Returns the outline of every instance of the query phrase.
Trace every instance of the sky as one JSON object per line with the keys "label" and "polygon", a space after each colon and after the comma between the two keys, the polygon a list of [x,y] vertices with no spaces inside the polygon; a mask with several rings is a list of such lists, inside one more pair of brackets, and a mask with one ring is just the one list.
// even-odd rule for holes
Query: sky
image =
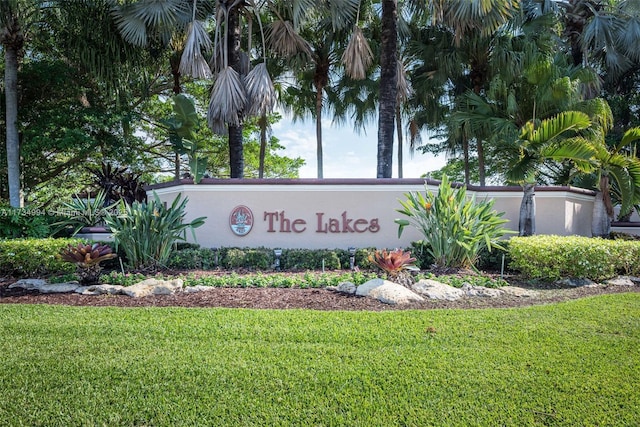
{"label": "sky", "polygon": [[[324,178],[376,178],[377,166],[377,128],[375,124],[368,125],[366,133],[357,134],[350,126],[344,126],[340,127],[333,125],[329,119],[323,122],[323,166]],[[286,149],[279,154],[291,157],[302,157],[306,163],[300,170],[300,178],[317,178],[315,122],[311,120],[294,122],[284,113],[282,118],[279,122],[272,125],[272,133]],[[405,141],[403,168],[403,178],[419,178],[425,173],[439,169],[446,163],[445,157],[416,152],[412,158],[409,154],[408,146]],[[394,144],[393,173],[392,177],[398,177],[397,156],[397,145]],[[427,141],[427,137],[423,137],[423,141]]]}

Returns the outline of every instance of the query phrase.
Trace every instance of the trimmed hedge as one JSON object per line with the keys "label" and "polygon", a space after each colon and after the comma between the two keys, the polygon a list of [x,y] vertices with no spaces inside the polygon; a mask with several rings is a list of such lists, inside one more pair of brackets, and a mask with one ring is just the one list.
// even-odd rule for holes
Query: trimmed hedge
{"label": "trimmed hedge", "polygon": [[47,238],[43,239],[22,239],[0,240],[0,271],[4,273],[17,277],[28,276],[46,276],[54,274],[62,274],[75,272],[76,268],[75,264],[61,260],[58,255],[61,249],[66,248],[69,244],[75,245],[81,242],[81,239],[71,238]]}
{"label": "trimmed hedge", "polygon": [[511,258],[510,267],[516,269],[529,278],[536,278],[557,280],[564,277],[587,278],[593,280],[601,280],[610,278],[620,274],[628,274],[635,275],[640,274],[640,242],[635,241],[613,240],[575,236],[557,236],[553,235],[541,236],[512,237],[509,242],[509,251]]}

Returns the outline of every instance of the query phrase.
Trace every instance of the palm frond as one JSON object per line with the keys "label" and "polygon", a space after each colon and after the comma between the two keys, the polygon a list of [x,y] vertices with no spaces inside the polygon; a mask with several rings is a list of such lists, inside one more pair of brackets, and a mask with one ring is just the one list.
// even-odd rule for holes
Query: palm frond
{"label": "palm frond", "polygon": [[341,30],[347,28],[355,22],[360,6],[361,0],[332,0],[325,3],[329,7],[329,11],[332,24],[334,30]]}
{"label": "palm frond", "polygon": [[211,78],[212,74],[207,62],[202,55],[202,51],[210,51],[212,44],[204,25],[201,21],[195,20],[189,24],[187,32],[187,37],[181,59],[179,69],[181,74],[190,76],[194,78]]}
{"label": "palm frond", "polygon": [[365,37],[361,29],[357,25],[354,29],[348,44],[343,54],[341,59],[344,65],[347,76],[355,80],[361,80],[365,78],[368,69],[373,62],[373,54]]}
{"label": "palm frond", "polygon": [[640,127],[636,127],[627,130],[624,134],[620,142],[616,148],[616,151],[620,151],[623,147],[627,147],[633,142],[640,139]]}
{"label": "palm frond", "polygon": [[128,42],[136,46],[147,46],[147,30],[144,21],[141,19],[133,16],[127,17],[116,12],[114,12],[116,24],[123,38]]}
{"label": "palm frond", "polygon": [[588,173],[595,169],[595,164],[593,160],[595,149],[591,143],[583,138],[579,137],[575,137],[562,140],[561,142],[547,146],[540,150],[539,156],[542,158],[558,161],[571,160],[580,171]]}
{"label": "palm frond", "polygon": [[407,77],[406,67],[403,61],[397,61],[397,99],[400,104],[404,104],[413,93],[413,89]]}
{"label": "palm frond", "polygon": [[268,33],[267,40],[268,45],[278,54],[285,57],[290,57],[296,54],[301,53],[312,54],[308,44],[295,30],[291,22],[292,21],[277,20],[272,23]]}
{"label": "palm frond", "polygon": [[565,111],[549,119],[543,120],[537,128],[531,133],[530,142],[533,144],[544,144],[551,141],[567,131],[572,130],[576,131],[588,128],[591,124],[591,121],[586,114],[578,111]]}
{"label": "palm frond", "polygon": [[245,88],[240,76],[237,72],[230,67],[225,67],[217,75],[215,79],[211,94],[207,117],[209,125],[212,130],[220,130],[219,121],[234,126],[239,126],[241,122],[241,117],[247,101]]}
{"label": "palm frond", "polygon": [[256,65],[246,76],[245,80],[248,102],[248,115],[261,116],[270,113],[274,108],[276,101],[276,95],[275,90],[265,62]]}

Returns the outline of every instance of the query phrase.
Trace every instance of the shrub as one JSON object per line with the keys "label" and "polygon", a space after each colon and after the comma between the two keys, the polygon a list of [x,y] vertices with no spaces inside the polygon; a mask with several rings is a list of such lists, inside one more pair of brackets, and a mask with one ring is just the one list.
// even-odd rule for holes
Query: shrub
{"label": "shrub", "polygon": [[52,224],[58,220],[56,216],[49,214],[47,210],[36,208],[14,208],[4,203],[0,203],[0,238],[42,238],[49,237],[52,233]]}
{"label": "shrub", "polygon": [[0,240],[0,269],[3,273],[18,277],[25,276],[42,276],[71,273],[75,272],[75,266],[64,261],[58,256],[61,250],[71,245],[76,245],[80,243],[80,239],[59,239],[47,238],[45,239],[22,239]]}
{"label": "shrub", "polygon": [[244,268],[262,270],[270,269],[274,260],[274,255],[272,250],[264,248],[243,248],[228,248],[221,251],[221,265],[228,269],[239,268]]}
{"label": "shrub", "polygon": [[613,240],[575,236],[552,236],[513,237],[509,244],[509,251],[512,259],[511,267],[518,270],[527,277],[549,279],[553,280],[565,277],[587,278],[593,280],[601,280],[613,277],[618,273],[637,274],[640,270],[638,263],[640,256],[640,242]]}
{"label": "shrub", "polygon": [[501,218],[504,214],[493,211],[494,200],[477,202],[474,196],[467,198],[465,185],[456,191],[451,186],[446,176],[443,177],[436,196],[425,187],[426,195],[415,192],[405,194],[407,201],[401,201],[402,209],[396,210],[409,218],[394,221],[399,225],[398,233],[400,237],[405,226],[411,225],[417,228],[429,244],[427,249],[431,254],[437,267],[460,267],[465,268],[473,266],[477,261],[479,252],[484,248],[490,250],[495,247],[500,247],[496,240],[511,231],[501,226],[508,221]]}
{"label": "shrub", "polygon": [[506,272],[509,268],[511,260],[509,249],[509,241],[500,241],[501,248],[496,248],[495,250],[489,251],[485,248],[482,249],[479,254],[477,265],[479,269],[484,270],[501,271],[503,266],[503,255],[504,257],[504,269]]}
{"label": "shrub", "polygon": [[170,256],[167,263],[168,267],[178,269],[194,269],[211,270],[217,268],[219,265],[219,255],[217,250],[206,248],[198,248],[189,247],[173,251]]}
{"label": "shrub", "polygon": [[[284,269],[301,271],[302,270],[321,270],[323,267],[327,270],[336,270],[341,268],[341,261],[335,250],[330,250],[326,249],[320,250],[292,249],[282,251],[281,263]],[[349,265],[347,261],[346,265]]]}
{"label": "shrub", "polygon": [[135,269],[155,269],[166,266],[173,244],[177,241],[186,241],[186,230],[196,228],[204,224],[204,217],[197,218],[189,223],[184,222],[187,198],[181,199],[181,195],[176,196],[170,207],[166,207],[154,192],[154,200],[148,203],[142,202],[135,202],[130,205],[121,200],[119,207],[120,211],[118,215],[108,214],[105,218],[106,223],[113,233],[117,247],[124,250],[129,265]]}

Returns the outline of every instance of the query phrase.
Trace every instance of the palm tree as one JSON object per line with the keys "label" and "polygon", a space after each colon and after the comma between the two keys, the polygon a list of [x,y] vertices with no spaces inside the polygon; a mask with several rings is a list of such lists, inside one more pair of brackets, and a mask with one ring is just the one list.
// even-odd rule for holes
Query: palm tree
{"label": "palm tree", "polygon": [[396,110],[397,98],[396,94],[397,82],[397,0],[382,0],[381,37],[380,70],[379,109],[377,163],[377,178],[391,178],[392,174],[393,144],[395,130],[394,125]]}
{"label": "palm tree", "polygon": [[521,205],[519,223],[519,236],[527,236],[535,234],[535,203],[534,199],[536,175],[546,160],[561,161],[571,160],[581,171],[590,171],[593,167],[591,163],[595,150],[589,141],[580,135],[580,131],[587,129],[592,125],[591,121],[585,113],[574,111],[565,111],[549,119],[544,120],[537,125],[535,120],[529,121],[522,127],[519,138],[516,142],[516,146],[519,152],[519,156],[507,173],[508,181],[520,183],[523,187],[524,193]]}
{"label": "palm tree", "polygon": [[592,237],[608,237],[611,230],[611,223],[614,217],[614,212],[611,194],[613,181],[618,191],[617,196],[621,204],[620,215],[623,216],[631,212],[634,206],[640,203],[640,160],[636,155],[635,149],[631,149],[632,143],[640,139],[640,126],[626,131],[620,141],[614,146],[609,149],[605,140],[606,128],[602,128],[599,139],[595,145],[596,150],[594,156],[596,167],[596,179],[597,185],[592,218]]}
{"label": "palm tree", "polygon": [[18,129],[18,71],[29,26],[34,22],[41,6],[40,2],[24,2],[17,0],[7,0],[0,2],[0,41],[4,51],[5,73],[4,79],[6,114],[6,139],[8,183],[9,189],[9,199],[11,207],[22,207],[23,203],[21,184],[19,136]]}

